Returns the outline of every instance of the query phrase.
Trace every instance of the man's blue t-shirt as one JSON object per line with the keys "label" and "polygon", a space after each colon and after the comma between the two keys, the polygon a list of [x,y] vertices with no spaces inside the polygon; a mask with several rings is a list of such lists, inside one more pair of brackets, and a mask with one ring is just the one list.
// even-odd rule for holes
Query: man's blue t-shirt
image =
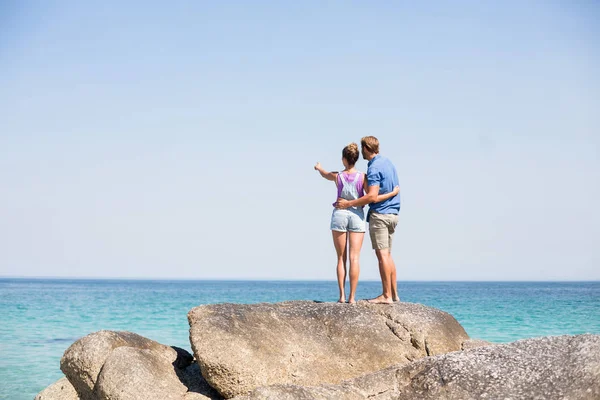
{"label": "man's blue t-shirt", "polygon": [[[377,155],[368,162],[367,178],[369,186],[378,185],[379,187],[379,194],[385,194],[393,191],[396,186],[399,186],[399,183],[396,169],[389,159],[386,158],[379,155]],[[369,213],[374,212],[382,214],[398,214],[400,209],[400,193],[398,195],[384,201],[370,204]]]}

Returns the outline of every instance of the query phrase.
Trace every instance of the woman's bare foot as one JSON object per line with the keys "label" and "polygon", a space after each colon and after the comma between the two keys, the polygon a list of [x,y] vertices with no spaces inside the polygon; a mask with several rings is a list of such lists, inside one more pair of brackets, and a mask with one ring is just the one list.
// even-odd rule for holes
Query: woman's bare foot
{"label": "woman's bare foot", "polygon": [[346,303],[346,301],[344,297],[340,297],[340,300],[339,298],[338,303]]}
{"label": "woman's bare foot", "polygon": [[393,302],[391,298],[384,297],[383,294],[375,298],[367,300],[369,303],[378,304],[392,304]]}
{"label": "woman's bare foot", "polygon": [[397,297],[393,299],[393,302],[400,302],[400,298],[398,297]]}
{"label": "woman's bare foot", "polygon": [[356,302],[354,298],[350,299],[348,301],[349,304],[356,304]]}

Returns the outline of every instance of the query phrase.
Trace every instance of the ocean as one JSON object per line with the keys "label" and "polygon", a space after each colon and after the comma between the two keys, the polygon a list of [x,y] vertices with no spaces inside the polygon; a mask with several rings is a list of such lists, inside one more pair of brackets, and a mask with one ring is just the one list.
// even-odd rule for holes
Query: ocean
{"label": "ocean", "polygon": [[[187,313],[191,308],[203,304],[227,302],[242,303],[275,302],[294,300],[337,301],[337,284],[332,281],[179,281],[111,280],[21,279],[0,278],[0,398],[9,400],[32,399],[40,391],[63,376],[58,364],[63,353],[77,338],[102,329],[131,331],[164,344],[182,347],[189,351]],[[402,301],[420,303],[447,311],[459,321],[471,337],[500,343],[538,336],[591,333],[600,334],[600,282],[399,282],[398,287]],[[379,295],[381,287],[379,282],[358,282],[357,299],[364,299]]]}

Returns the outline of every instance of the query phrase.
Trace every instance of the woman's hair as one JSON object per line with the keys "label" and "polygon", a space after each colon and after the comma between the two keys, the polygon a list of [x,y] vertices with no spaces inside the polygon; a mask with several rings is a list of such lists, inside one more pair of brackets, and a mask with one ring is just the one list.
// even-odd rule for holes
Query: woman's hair
{"label": "woman's hair", "polygon": [[358,146],[356,143],[351,143],[344,147],[344,148],[342,152],[342,157],[345,158],[350,165],[354,165],[357,161],[359,157],[359,153]]}
{"label": "woman's hair", "polygon": [[379,142],[377,138],[373,136],[366,136],[361,139],[361,143],[362,147],[370,152],[370,153],[377,154],[379,153]]}

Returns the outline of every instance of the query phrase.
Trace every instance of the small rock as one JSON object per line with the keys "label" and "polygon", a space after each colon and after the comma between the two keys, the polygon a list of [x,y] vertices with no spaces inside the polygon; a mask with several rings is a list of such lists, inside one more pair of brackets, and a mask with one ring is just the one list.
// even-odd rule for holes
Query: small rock
{"label": "small rock", "polygon": [[53,384],[49,386],[37,395],[34,400],[79,400],[77,393],[74,388],[65,376]]}
{"label": "small rock", "polygon": [[462,343],[462,350],[467,350],[475,348],[488,346],[493,345],[494,345],[494,343],[479,339],[468,339]]}

